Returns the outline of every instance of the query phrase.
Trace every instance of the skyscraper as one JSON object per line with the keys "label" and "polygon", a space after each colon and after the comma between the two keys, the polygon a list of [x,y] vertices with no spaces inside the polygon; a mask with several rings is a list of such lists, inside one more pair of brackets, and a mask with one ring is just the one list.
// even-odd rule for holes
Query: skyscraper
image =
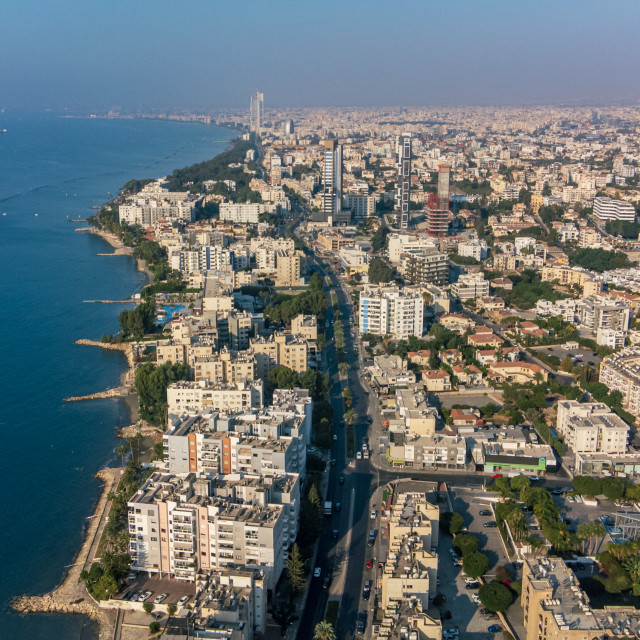
{"label": "skyscraper", "polygon": [[426,220],[427,222],[427,232],[431,235],[440,237],[448,235],[449,217],[449,202],[450,198],[449,185],[449,173],[450,169],[448,165],[439,165],[438,170],[438,185],[437,200],[435,203],[431,197],[427,210]]}
{"label": "skyscraper", "polygon": [[257,92],[251,96],[250,109],[250,131],[259,133],[262,125],[264,105],[264,97],[262,92]]}
{"label": "skyscraper", "polygon": [[340,212],[342,207],[342,146],[335,140],[326,140],[323,144],[325,148],[324,154],[322,208],[324,218],[329,224],[333,224],[334,215]]}
{"label": "skyscraper", "polygon": [[396,137],[396,160],[397,172],[396,195],[396,213],[400,229],[408,229],[410,220],[410,193],[411,171],[411,153],[412,147],[411,134],[404,134]]}

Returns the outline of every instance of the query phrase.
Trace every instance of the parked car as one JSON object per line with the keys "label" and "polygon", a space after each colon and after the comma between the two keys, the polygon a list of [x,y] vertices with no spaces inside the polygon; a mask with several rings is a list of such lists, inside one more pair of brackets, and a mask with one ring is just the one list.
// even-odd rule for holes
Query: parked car
{"label": "parked car", "polygon": [[472,594],[472,601],[476,604],[480,604],[481,602],[478,595],[476,594]]}
{"label": "parked car", "polygon": [[495,474],[491,476],[492,479],[496,479],[504,477],[501,475],[503,474]]}
{"label": "parked car", "polygon": [[469,584],[478,582],[477,578],[469,577],[465,577],[464,580],[466,584]]}
{"label": "parked car", "polygon": [[373,559],[368,559],[366,563],[366,568],[368,569],[372,569],[373,567],[373,563],[374,563]]}
{"label": "parked car", "polygon": [[315,567],[313,574],[313,577],[316,578],[320,578],[321,574],[321,567]]}
{"label": "parked car", "polygon": [[487,521],[489,522],[485,522],[483,525],[484,528],[495,528],[497,527],[497,523],[494,521]]}
{"label": "parked car", "polygon": [[333,529],[332,532],[332,538],[337,540],[339,533],[338,529]]}
{"label": "parked car", "polygon": [[581,495],[577,494],[575,496],[575,502],[580,504],[583,503],[583,499],[582,499]]}
{"label": "parked car", "polygon": [[366,627],[367,619],[367,615],[366,611],[363,611],[358,614],[357,622],[357,626],[356,630],[358,634],[364,634]]}
{"label": "parked car", "polygon": [[568,494],[567,499],[566,497],[567,501],[571,503],[575,502],[575,500],[573,496],[569,495]]}
{"label": "parked car", "polygon": [[367,580],[364,584],[362,594],[362,599],[366,601],[369,599],[371,591],[372,582],[371,580]]}
{"label": "parked car", "polygon": [[138,598],[138,602],[144,602],[152,595],[152,591],[146,591],[142,593],[141,593],[139,597]]}
{"label": "parked car", "polygon": [[488,628],[488,632],[491,633],[498,633],[502,630],[500,625],[490,625]]}
{"label": "parked car", "polygon": [[168,596],[168,594],[164,593],[163,594],[159,594],[154,600],[154,604],[159,604],[163,602]]}
{"label": "parked car", "polygon": [[375,520],[377,516],[377,512],[374,508],[370,513],[370,519]]}
{"label": "parked car", "polygon": [[339,484],[343,485],[345,481],[345,480],[344,476],[339,476],[338,480],[339,482]]}
{"label": "parked car", "polygon": [[480,585],[481,584],[477,581],[474,581],[476,582],[466,583],[465,588],[468,590],[472,590],[479,589]]}
{"label": "parked car", "polygon": [[479,515],[482,516],[490,516],[492,515],[492,511],[488,509],[483,509],[479,511]]}

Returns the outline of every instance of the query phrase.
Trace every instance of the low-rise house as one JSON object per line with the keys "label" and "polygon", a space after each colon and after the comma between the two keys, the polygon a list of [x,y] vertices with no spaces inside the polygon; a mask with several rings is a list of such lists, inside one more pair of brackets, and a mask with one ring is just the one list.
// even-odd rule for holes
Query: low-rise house
{"label": "low-rise house", "polygon": [[486,347],[490,347],[497,348],[504,344],[504,340],[500,337],[492,333],[485,333],[481,334],[477,334],[469,335],[467,338],[467,343],[472,346],[479,348]]}
{"label": "low-rise house", "polygon": [[463,315],[455,313],[442,315],[440,318],[440,324],[446,328],[457,333],[462,334],[467,330],[475,326],[475,322],[469,318]]}
{"label": "low-rise house", "polygon": [[519,347],[513,347],[505,346],[498,349],[484,350],[478,350],[476,353],[476,357],[480,364],[484,366],[497,362],[506,361],[516,361],[520,352]]}
{"label": "low-rise house", "polygon": [[446,370],[441,369],[437,370],[422,370],[422,380],[426,391],[430,392],[449,391],[452,389],[451,382],[451,376]]}
{"label": "low-rise house", "polygon": [[451,417],[453,426],[480,426],[484,424],[484,422],[478,409],[451,409],[450,417]]}
{"label": "low-rise house", "polygon": [[455,365],[452,368],[453,375],[458,379],[458,383],[469,386],[478,386],[482,385],[483,379],[483,372],[474,365],[467,366]]}
{"label": "low-rise house", "polygon": [[428,366],[429,361],[431,353],[431,350],[420,350],[413,352],[408,352],[407,355],[408,358],[411,363],[416,364],[420,366]]}
{"label": "low-rise house", "polygon": [[520,362],[497,362],[490,365],[489,370],[489,377],[499,382],[509,381],[524,384],[538,380],[546,382],[548,378],[548,372],[542,367],[534,363]]}

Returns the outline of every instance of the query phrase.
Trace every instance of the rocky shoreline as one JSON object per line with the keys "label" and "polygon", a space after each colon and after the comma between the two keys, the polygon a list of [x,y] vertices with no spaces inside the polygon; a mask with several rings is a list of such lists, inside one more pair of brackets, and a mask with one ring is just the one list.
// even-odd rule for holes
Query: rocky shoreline
{"label": "rocky shoreline", "polygon": [[24,595],[17,598],[11,603],[13,610],[22,613],[53,613],[78,614],[87,616],[99,624],[99,640],[112,640],[114,630],[114,621],[107,611],[99,606],[88,593],[80,576],[82,570],[89,567],[95,553],[110,505],[108,496],[117,486],[122,470],[117,468],[108,468],[100,471],[95,475],[103,481],[103,488],[81,548],[69,568],[61,584],[51,592],[40,596]]}

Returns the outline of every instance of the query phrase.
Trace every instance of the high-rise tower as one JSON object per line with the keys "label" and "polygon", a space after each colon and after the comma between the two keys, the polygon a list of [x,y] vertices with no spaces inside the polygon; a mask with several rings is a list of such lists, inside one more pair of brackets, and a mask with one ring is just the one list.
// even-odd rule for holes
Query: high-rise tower
{"label": "high-rise tower", "polygon": [[450,198],[449,183],[449,175],[450,169],[448,165],[438,165],[438,182],[437,203],[430,198],[430,202],[427,208],[427,213],[426,217],[427,225],[427,232],[431,235],[440,237],[448,235],[449,219],[449,202]]}
{"label": "high-rise tower", "polygon": [[411,151],[412,147],[411,134],[404,134],[396,137],[396,157],[397,173],[396,196],[396,213],[400,229],[408,229],[410,220],[410,194],[411,172]]}
{"label": "high-rise tower", "polygon": [[342,207],[342,146],[335,139],[324,141],[323,145],[325,148],[324,155],[323,178],[322,207],[324,218],[329,224],[333,224],[333,219],[335,214],[340,212]]}
{"label": "high-rise tower", "polygon": [[259,133],[261,129],[263,120],[264,100],[263,92],[257,92],[251,96],[250,109],[250,131]]}

